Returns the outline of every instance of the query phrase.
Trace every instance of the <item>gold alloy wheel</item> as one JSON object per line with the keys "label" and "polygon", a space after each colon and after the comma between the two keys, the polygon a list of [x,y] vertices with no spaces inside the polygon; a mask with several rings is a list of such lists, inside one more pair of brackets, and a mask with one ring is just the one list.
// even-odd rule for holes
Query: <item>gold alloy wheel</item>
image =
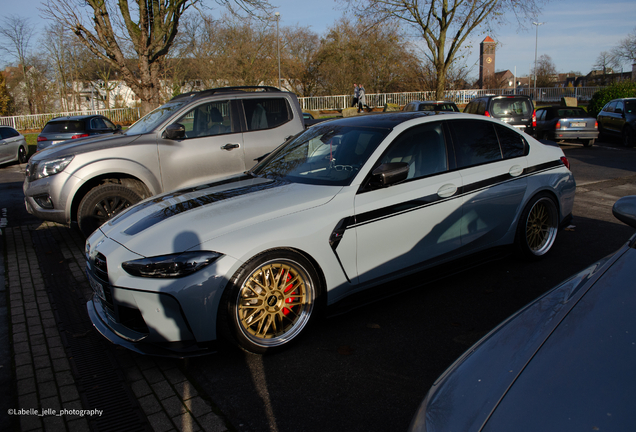
{"label": "gold alloy wheel", "polygon": [[557,231],[557,213],[555,205],[551,199],[544,197],[535,202],[528,215],[526,227],[526,238],[527,244],[531,252],[535,255],[540,256],[546,253],[552,246],[556,237]]}
{"label": "gold alloy wheel", "polygon": [[257,267],[246,279],[239,291],[236,306],[236,318],[242,333],[252,342],[263,347],[273,347],[281,345],[291,340],[301,332],[309,320],[314,304],[314,289],[310,278],[302,266],[292,260],[277,259],[265,263]]}

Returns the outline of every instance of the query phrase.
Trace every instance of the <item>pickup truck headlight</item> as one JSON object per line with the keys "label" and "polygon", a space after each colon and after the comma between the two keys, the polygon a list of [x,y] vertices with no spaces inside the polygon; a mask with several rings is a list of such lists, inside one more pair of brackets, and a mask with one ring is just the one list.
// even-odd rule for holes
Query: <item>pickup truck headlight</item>
{"label": "pickup truck headlight", "polygon": [[68,156],[68,157],[51,160],[47,160],[36,162],[28,167],[27,173],[30,181],[32,181],[54,175],[58,173],[63,171],[69,164],[73,160],[74,156]]}
{"label": "pickup truck headlight", "polygon": [[194,251],[182,253],[151,257],[126,262],[122,263],[122,268],[132,276],[154,278],[178,278],[186,276],[198,271],[213,262],[221,256],[219,253],[207,251]]}

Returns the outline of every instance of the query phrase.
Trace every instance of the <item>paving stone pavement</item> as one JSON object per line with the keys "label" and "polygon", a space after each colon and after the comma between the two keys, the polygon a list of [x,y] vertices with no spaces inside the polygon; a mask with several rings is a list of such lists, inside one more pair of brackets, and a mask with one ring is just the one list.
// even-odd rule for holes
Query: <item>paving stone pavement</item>
{"label": "paving stone pavement", "polygon": [[115,346],[99,335],[90,324],[85,305],[91,294],[86,276],[83,252],[84,239],[72,229],[50,222],[2,229],[5,263],[4,276],[8,299],[7,304],[14,373],[13,389],[7,393],[14,395],[13,407],[8,410],[9,425],[0,425],[1,430],[42,431],[128,430],[150,431],[225,431],[233,428],[187,377],[187,361],[143,356]]}

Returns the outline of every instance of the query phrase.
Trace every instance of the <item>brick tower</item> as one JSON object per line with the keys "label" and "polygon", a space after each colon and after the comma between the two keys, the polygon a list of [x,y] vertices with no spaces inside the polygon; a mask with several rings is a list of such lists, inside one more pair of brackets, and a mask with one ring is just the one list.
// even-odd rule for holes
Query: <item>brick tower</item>
{"label": "brick tower", "polygon": [[480,67],[479,72],[479,85],[482,89],[486,88],[494,81],[495,69],[495,51],[496,43],[491,37],[487,36],[480,44],[480,58],[479,63]]}

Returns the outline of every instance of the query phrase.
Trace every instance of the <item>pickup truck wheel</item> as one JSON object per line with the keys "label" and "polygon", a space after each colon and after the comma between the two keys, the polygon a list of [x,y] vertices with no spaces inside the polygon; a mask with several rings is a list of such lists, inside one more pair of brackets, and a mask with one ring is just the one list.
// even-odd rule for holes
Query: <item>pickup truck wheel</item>
{"label": "pickup truck wheel", "polygon": [[77,214],[78,226],[83,235],[87,237],[114,215],[142,200],[142,196],[136,192],[124,186],[117,184],[102,184],[91,189],[84,197],[80,203]]}

